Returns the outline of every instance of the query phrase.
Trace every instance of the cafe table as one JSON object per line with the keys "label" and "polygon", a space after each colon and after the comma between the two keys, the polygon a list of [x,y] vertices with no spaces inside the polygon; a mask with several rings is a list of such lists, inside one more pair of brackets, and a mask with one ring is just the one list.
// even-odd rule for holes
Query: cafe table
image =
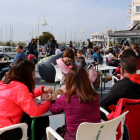
{"label": "cafe table", "polygon": [[[118,68],[116,67],[104,65],[99,65],[98,67],[98,71],[99,69],[104,75],[105,78],[105,70],[112,70]],[[102,80],[101,81],[101,99],[102,97]],[[104,90],[105,88],[105,82],[104,84]],[[102,76],[100,77],[102,78]]]}

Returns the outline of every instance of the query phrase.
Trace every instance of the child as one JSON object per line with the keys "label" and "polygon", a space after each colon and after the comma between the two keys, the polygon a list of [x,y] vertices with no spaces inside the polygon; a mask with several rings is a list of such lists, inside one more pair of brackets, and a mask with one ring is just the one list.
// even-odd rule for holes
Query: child
{"label": "child", "polygon": [[73,62],[74,61],[70,58],[68,58],[64,60],[65,65],[70,69],[74,66],[72,64]]}
{"label": "child", "polygon": [[87,65],[86,64],[84,57],[81,56],[83,55],[81,50],[78,50],[77,52],[77,56],[75,58],[75,62],[76,66],[82,66],[83,68]]}

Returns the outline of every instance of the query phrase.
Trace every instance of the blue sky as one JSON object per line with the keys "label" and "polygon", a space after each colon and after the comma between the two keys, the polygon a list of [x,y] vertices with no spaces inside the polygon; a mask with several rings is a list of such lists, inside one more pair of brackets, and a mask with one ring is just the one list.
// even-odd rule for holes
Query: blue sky
{"label": "blue sky", "polygon": [[[46,20],[48,24],[45,28],[45,32],[46,31],[52,32],[58,41],[64,40],[65,34],[65,28],[66,30],[66,39],[68,42],[71,38],[70,31],[70,26],[71,24],[72,36],[72,41],[74,39],[76,31],[77,40],[80,40],[80,27],[83,26],[87,33],[82,34],[82,39],[90,38],[90,34],[96,32],[105,32],[106,25],[110,29],[110,18],[111,20],[111,28],[114,28],[123,30],[127,29],[127,23],[131,22],[127,18],[129,15],[126,10],[131,8],[127,5],[132,3],[132,0],[23,0],[0,0],[0,28],[3,28],[3,40],[6,41],[6,24],[8,31],[8,39],[10,32],[10,26],[13,22],[14,30],[14,40],[19,40],[21,41],[30,40],[31,36],[32,35],[28,35],[28,31],[33,28],[33,37],[37,36],[36,35],[36,30],[38,26],[38,15],[44,15]],[[41,24],[43,21],[43,17],[39,17],[39,21],[40,35],[43,30],[44,32],[44,28]],[[57,37],[61,34],[61,39]],[[52,25],[52,30],[50,29]]]}

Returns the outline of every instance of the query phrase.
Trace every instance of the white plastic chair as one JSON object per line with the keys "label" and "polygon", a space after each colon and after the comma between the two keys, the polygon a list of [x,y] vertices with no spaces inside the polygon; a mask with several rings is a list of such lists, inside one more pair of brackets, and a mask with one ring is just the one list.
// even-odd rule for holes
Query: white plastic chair
{"label": "white plastic chair", "polygon": [[[120,116],[119,117],[109,121],[100,123],[89,123],[85,122],[80,124],[77,130],[76,136],[76,140],[116,140],[116,130],[119,124],[125,117],[125,116],[128,112],[128,111],[124,113]],[[60,140],[64,140],[61,136],[54,131],[51,127],[47,127],[46,129],[47,137],[48,135],[48,140],[51,140],[51,133],[56,139]]]}
{"label": "white plastic chair", "polygon": [[62,72],[59,66],[57,65],[53,65],[55,64],[51,63],[54,67],[56,72],[55,77],[54,90],[55,92],[56,82],[59,82],[60,80],[60,86],[61,88],[61,84],[64,82],[65,78],[64,74],[62,74]]}
{"label": "white plastic chair", "polygon": [[25,123],[19,123],[21,124],[17,124],[9,126],[2,128],[0,128],[0,134],[1,134],[6,131],[9,130],[17,128],[21,128],[22,129],[22,133],[23,135],[21,140],[27,140],[28,139],[27,136],[27,131],[28,125]]}
{"label": "white plastic chair", "polygon": [[[112,76],[112,87],[115,83],[114,82],[115,78],[118,82],[119,80],[117,77],[113,76]],[[137,70],[136,73],[139,74],[140,74],[140,70]],[[121,74],[121,79],[123,79],[123,76]]]}
{"label": "white plastic chair", "polygon": [[115,83],[115,78],[118,82],[119,80],[117,77],[113,76],[112,76],[112,87]]}

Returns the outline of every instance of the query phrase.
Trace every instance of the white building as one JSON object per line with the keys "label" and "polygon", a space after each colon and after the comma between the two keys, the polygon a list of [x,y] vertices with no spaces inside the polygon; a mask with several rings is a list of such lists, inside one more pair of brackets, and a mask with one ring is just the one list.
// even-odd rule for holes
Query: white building
{"label": "white building", "polygon": [[140,0],[132,0],[132,4],[127,5],[131,7],[130,10],[129,8],[127,12],[131,15],[126,18],[132,21],[130,22],[132,23],[128,23],[127,26],[131,28],[139,21],[140,21]]}
{"label": "white building", "polygon": [[104,36],[105,34],[104,33],[100,33],[96,32],[97,33],[93,33],[92,32],[90,41],[94,43],[92,44],[97,44],[95,45],[100,46],[102,44],[103,46],[104,42]]}

